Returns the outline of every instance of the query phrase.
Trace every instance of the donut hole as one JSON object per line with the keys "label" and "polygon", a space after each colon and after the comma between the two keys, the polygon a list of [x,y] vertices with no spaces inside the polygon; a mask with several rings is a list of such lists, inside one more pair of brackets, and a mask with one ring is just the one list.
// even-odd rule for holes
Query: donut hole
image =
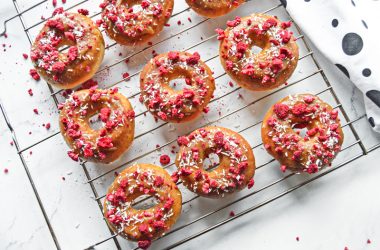
{"label": "donut hole", "polygon": [[159,201],[156,197],[149,195],[142,195],[133,200],[132,205],[133,208],[137,210],[146,210],[150,208],[155,207],[158,203],[159,205]]}
{"label": "donut hole", "polygon": [[297,123],[293,125],[293,131],[303,138],[304,137],[306,136],[309,129],[308,125],[310,124],[307,123]]}
{"label": "donut hole", "polygon": [[212,152],[207,154],[204,160],[203,161],[203,169],[209,172],[213,170],[218,167],[220,163],[220,159],[218,154]]}
{"label": "donut hole", "polygon": [[270,44],[269,37],[268,37],[264,35],[257,35],[253,33],[252,32],[249,36],[251,42],[249,45],[249,50],[252,55],[256,55],[260,53],[262,50],[271,48],[270,47]]}
{"label": "donut hole", "polygon": [[250,49],[251,53],[254,54],[258,54],[264,49],[261,47],[256,45],[252,45]]}
{"label": "donut hole", "polygon": [[75,42],[70,40],[63,36],[61,41],[57,46],[57,50],[62,53],[62,52],[66,52],[71,46],[75,46],[76,44]]}
{"label": "donut hole", "polygon": [[103,128],[104,126],[103,122],[100,120],[99,116],[99,112],[96,112],[95,114],[90,117],[89,116],[88,123],[91,129],[95,130],[99,130]]}
{"label": "donut hole", "polygon": [[170,80],[168,84],[170,88],[171,88],[176,91],[181,91],[188,86],[186,83],[186,82],[185,78],[176,78],[178,79],[174,79]]}

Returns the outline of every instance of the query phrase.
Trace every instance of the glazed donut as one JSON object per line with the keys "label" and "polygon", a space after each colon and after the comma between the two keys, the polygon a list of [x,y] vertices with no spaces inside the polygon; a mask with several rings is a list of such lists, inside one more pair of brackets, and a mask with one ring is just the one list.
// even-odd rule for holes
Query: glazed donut
{"label": "glazed donut", "polygon": [[[140,101],[144,103],[149,111],[156,117],[168,122],[179,123],[186,122],[196,119],[203,111],[207,112],[207,106],[213,95],[215,88],[215,82],[210,69],[204,62],[200,60],[200,55],[196,52],[192,54],[185,52],[171,52],[159,55],[150,61],[143,69],[140,78],[140,84],[141,92]],[[175,90],[169,86],[169,82],[174,79],[181,79],[185,79],[187,86],[182,90]]]}
{"label": "glazed donut", "polygon": [[226,14],[232,11],[245,2],[245,0],[186,0],[187,3],[194,11],[203,16],[211,18],[218,17]]}
{"label": "glazed donut", "polygon": [[[228,27],[225,31],[218,29],[220,44],[220,58],[223,66],[228,75],[242,87],[255,91],[260,91],[269,90],[277,87],[286,82],[296,68],[299,56],[298,47],[293,36],[292,32],[286,29],[292,24],[289,22],[281,22],[274,17],[262,14],[253,14],[245,18],[236,17],[235,20],[226,22]],[[254,45],[263,49],[258,53],[254,53],[250,50]]]}
{"label": "glazed donut", "polygon": [[[47,21],[32,45],[30,56],[33,63],[39,74],[50,84],[62,89],[70,89],[92,78],[98,69],[104,57],[104,41],[101,33],[91,19],[82,14],[64,12],[61,8],[55,11],[53,17]],[[59,50],[64,46],[68,46],[68,49],[63,51]]]}
{"label": "glazed donut", "polygon": [[[135,124],[134,119],[135,114],[128,99],[117,92],[117,89],[106,90],[94,89],[88,89],[75,92],[68,98],[64,104],[60,106],[60,130],[65,140],[71,149],[68,154],[73,160],[78,161],[78,157],[82,157],[88,161],[107,163],[113,162],[117,159],[129,148],[133,141]],[[102,123],[103,127],[97,130],[93,129],[90,125],[90,118],[97,114]]]}
{"label": "glazed donut", "polygon": [[[188,136],[183,136],[178,138],[178,144],[181,146],[176,158],[176,165],[178,169],[178,175],[188,189],[196,193],[201,196],[214,198],[221,197],[233,192],[253,185],[253,178],[255,171],[255,160],[253,152],[249,144],[244,138],[234,131],[220,127],[204,127],[193,132]],[[219,159],[219,166],[211,171],[207,171],[203,168],[204,160],[212,153],[218,155]]]}
{"label": "glazed donut", "polygon": [[173,10],[174,0],[145,0],[141,1],[131,0],[106,0],[99,6],[103,9],[102,14],[102,24],[110,38],[123,45],[137,45],[145,42],[149,40],[160,33],[171,15]]}
{"label": "glazed donut", "polygon": [[[280,162],[282,171],[289,170],[300,173],[305,172],[310,173],[315,173],[325,166],[330,164],[339,152],[343,141],[344,137],[337,111],[318,97],[310,94],[298,94],[288,96],[279,101],[268,111],[263,120],[261,132],[263,143],[266,149],[274,158]],[[305,136],[294,130],[294,128],[302,129],[307,128]]]}
{"label": "glazed donut", "polygon": [[[182,202],[182,198],[181,193],[169,174],[163,168],[149,164],[137,164],[127,168],[119,174],[108,190],[104,203],[104,214],[107,222],[113,231],[121,236],[134,241],[138,241],[139,248],[147,249],[150,245],[151,241],[164,235],[175,223],[181,214]],[[153,207],[146,209],[136,209],[132,206],[135,200],[144,195],[149,195],[155,198],[158,203]]]}

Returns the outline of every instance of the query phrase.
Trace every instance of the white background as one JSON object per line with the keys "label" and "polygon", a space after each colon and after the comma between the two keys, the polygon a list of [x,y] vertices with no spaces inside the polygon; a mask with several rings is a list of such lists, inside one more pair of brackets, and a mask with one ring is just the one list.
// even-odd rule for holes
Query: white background
{"label": "white background", "polygon": [[[380,249],[380,198],[378,194],[380,173],[379,164],[380,150],[375,150],[367,155],[281,198],[179,247],[185,249],[342,249],[346,246],[350,249]],[[0,192],[1,198],[0,229],[0,249],[52,249],[56,248],[25,170],[30,173],[60,247],[64,249],[82,249],[102,240],[111,235],[104,221],[82,167],[68,158],[66,154],[68,148],[59,134],[23,152],[27,170],[22,164],[15,146],[8,144],[13,139],[3,117],[0,114]],[[19,17],[8,23],[8,39],[0,38],[0,43],[5,45],[6,51],[0,51],[1,68],[0,79],[2,86],[0,97],[21,148],[25,149],[34,143],[58,131],[58,112],[45,81],[36,82],[27,74],[32,65],[29,60],[23,60],[22,53],[29,53],[30,45]],[[266,96],[270,93],[254,93],[240,89],[231,94],[226,95],[237,87],[228,86],[229,78],[224,76],[218,78],[215,98],[224,97],[210,104],[211,112],[195,122],[184,125],[164,125],[150,133],[144,134],[163,123],[156,124],[150,114],[139,116],[136,121],[136,135],[145,134],[136,140],[130,151],[119,161],[109,166],[94,164],[86,164],[91,179],[156,148],[156,144],[163,145],[181,135],[219,118],[243,107],[255,100],[260,100],[245,109],[213,124],[239,131],[259,122],[267,110],[274,102],[288,94],[305,92],[318,93],[327,88],[320,73],[282,90],[275,90],[273,95]],[[179,13],[170,20],[171,27],[167,27],[153,42],[159,44],[140,53],[142,47],[129,48],[116,45],[108,50],[101,68],[119,61],[124,57],[136,53],[131,59],[129,64],[121,63],[96,75],[101,87],[106,87],[117,81],[121,92],[129,97],[138,93],[138,75],[127,81],[121,81],[123,72],[135,73],[142,68],[155,50],[159,53],[171,50],[182,50],[190,47],[213,35],[216,27],[224,28],[226,20],[256,12],[261,12],[278,5],[278,1],[253,1],[227,16],[212,20],[206,20],[191,11],[183,11],[188,8],[184,0],[176,0],[174,13]],[[367,150],[380,142],[380,136],[372,132],[366,120],[360,92],[332,65],[325,61],[319,52],[315,50],[314,55],[321,64],[349,116]],[[236,214],[275,196],[310,178],[310,176],[293,176],[211,216],[154,244],[152,249],[160,249],[228,218],[232,209]],[[185,205],[178,227],[241,197],[261,189],[290,173],[280,173],[278,162],[272,162],[257,170],[254,188],[226,198],[217,200],[197,199]],[[215,77],[223,74],[217,55],[218,43],[214,38],[191,49],[199,52],[204,60],[214,58],[206,63],[215,71]],[[48,17],[53,9],[51,1],[46,2],[23,16],[27,28],[40,21],[41,15]],[[294,83],[318,70],[309,56],[301,60],[289,83]],[[363,153],[356,143],[340,154],[332,165],[336,166]],[[253,147],[261,143],[259,124],[241,133]],[[174,160],[174,155],[169,152],[173,143],[138,160],[158,164],[159,154],[168,153]],[[101,197],[113,179],[113,171],[93,183]],[[4,0],[0,8],[1,20],[17,13],[11,0]],[[272,160],[260,145],[254,149],[257,167]],[[78,7],[89,9],[91,15],[99,12],[98,1],[88,1]],[[344,147],[351,146],[356,140],[350,130],[346,125]],[[138,95],[131,99],[137,115],[146,110],[139,102]],[[281,7],[269,12],[284,20],[290,19]],[[18,0],[21,11],[39,1]],[[329,91],[325,91],[320,96],[334,106],[337,106]],[[95,249],[117,249],[113,240],[100,245]],[[134,244],[118,238],[119,243],[123,249],[135,248]],[[184,201],[188,200],[195,196],[180,186]],[[42,25],[29,29],[31,40],[35,37]],[[299,39],[300,55],[307,55],[307,49]],[[81,1],[68,0],[65,9]],[[47,131],[41,124],[51,122],[52,128]],[[30,97],[26,91],[33,88],[34,96]],[[38,108],[39,115],[33,114],[33,108]],[[106,44],[113,44],[105,35]],[[10,169],[8,174],[2,173],[5,168]],[[60,102],[64,100],[63,96],[57,95]],[[174,171],[174,167],[169,167],[168,172]],[[368,26],[376,26],[368,20]],[[366,244],[368,238],[372,244]]]}

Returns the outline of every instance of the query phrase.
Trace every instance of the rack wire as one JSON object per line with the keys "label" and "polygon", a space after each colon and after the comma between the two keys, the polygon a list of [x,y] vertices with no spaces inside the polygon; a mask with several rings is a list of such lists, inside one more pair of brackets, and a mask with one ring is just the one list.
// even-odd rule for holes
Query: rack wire
{"label": "rack wire", "polygon": [[[245,105],[202,125],[201,127],[214,124],[239,112],[246,109],[272,95],[292,86],[296,85],[313,76],[318,75],[322,77],[326,86],[323,90],[313,94],[320,95],[328,92],[333,98],[336,104],[333,108],[340,111],[346,122],[343,127],[348,129],[353,136],[355,141],[342,149],[343,152],[355,146],[359,146],[361,152],[354,156],[330,168],[315,175],[310,178],[260,203],[246,209],[232,217],[220,221],[213,225],[194,234],[175,242],[171,243],[163,249],[171,249],[179,246],[224,225],[264,206],[342,167],[379,148],[380,143],[368,148],[365,147],[354,126],[358,121],[366,118],[365,114],[351,121],[339,98],[313,54],[313,52],[298,26],[284,8],[290,21],[294,23],[297,30],[301,35],[297,37],[297,40],[301,40],[307,49],[307,53],[300,57],[300,60],[310,57],[317,70],[315,71],[250,102]],[[23,148],[20,148],[16,134],[9,120],[6,112],[0,101],[0,108],[9,129],[11,131],[13,140],[34,192],[57,249],[61,249],[53,227],[46,214],[44,206],[24,158],[23,153],[39,144],[45,142],[60,133],[56,132]],[[91,177],[85,160],[80,162],[87,180],[95,197],[95,200],[101,212],[103,209],[102,204],[102,200],[106,195],[100,194],[95,185],[95,181],[106,176],[115,171],[164,148],[174,143],[177,140],[170,140],[162,145],[149,150],[105,172],[94,177]],[[216,209],[173,229],[161,238],[164,238],[174,233],[182,230],[194,224],[227,208],[274,186],[295,175],[291,173],[239,198],[221,206]],[[210,18],[205,18],[180,31],[150,45],[140,50],[135,51],[111,64],[99,69],[96,74],[109,70],[124,61],[140,54],[147,50],[159,45],[200,25],[208,21]],[[29,31],[48,20],[49,18],[37,22],[30,26],[27,26],[23,17],[26,13],[48,1],[49,0],[43,0],[22,11],[21,11],[17,0],[12,0],[17,13],[16,15],[4,21],[4,30],[0,35],[5,35],[7,22],[19,18],[28,40],[32,45],[32,39]],[[94,243],[86,249],[92,249],[110,240],[114,241],[116,248],[121,249],[117,235],[110,230],[111,236]],[[217,37],[218,36],[214,35],[204,39],[197,43],[193,44],[184,50],[190,50]],[[157,126],[149,130],[136,135],[135,139],[142,137],[168,124],[162,123]],[[57,108],[59,103],[57,96],[61,91],[56,91],[48,84],[49,90]],[[213,99],[213,103],[236,92],[242,88],[238,87]],[[242,133],[261,124],[262,121],[258,121],[236,132]],[[283,8],[281,0],[280,3],[266,10],[262,13],[268,13],[279,8]],[[275,161],[273,158],[257,166],[257,170],[261,169]],[[83,0],[66,9],[69,10],[80,6],[90,0]],[[196,195],[193,197],[183,201],[183,205],[188,204],[200,197]],[[189,11],[189,7],[173,14],[173,17]],[[107,88],[110,88],[126,80],[124,77],[123,79],[113,83]],[[216,59],[219,55],[215,55],[204,61],[206,62]],[[131,78],[138,75],[141,71],[136,71],[127,78]],[[215,77],[216,80],[221,78],[227,74],[223,73]],[[261,147],[263,143],[259,143],[251,148],[254,149]],[[105,48],[108,50],[117,44],[112,43]],[[99,16],[101,12],[97,12],[90,17],[93,18]],[[137,114],[137,117],[144,115],[148,112],[146,111]],[[131,98],[136,97],[139,93],[138,92],[128,97]],[[167,169],[173,166],[173,163],[163,168]],[[183,184],[179,181],[178,185]]]}

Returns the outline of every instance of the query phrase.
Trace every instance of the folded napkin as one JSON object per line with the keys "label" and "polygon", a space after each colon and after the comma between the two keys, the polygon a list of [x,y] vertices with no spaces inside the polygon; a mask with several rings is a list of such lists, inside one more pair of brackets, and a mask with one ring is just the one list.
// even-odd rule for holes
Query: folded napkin
{"label": "folded napkin", "polygon": [[380,12],[380,1],[374,0],[361,1],[353,0],[281,0],[291,16],[317,48],[363,92],[368,120],[375,131],[380,132],[380,65],[379,24],[370,26],[366,20],[372,12],[375,4],[379,16]]}

